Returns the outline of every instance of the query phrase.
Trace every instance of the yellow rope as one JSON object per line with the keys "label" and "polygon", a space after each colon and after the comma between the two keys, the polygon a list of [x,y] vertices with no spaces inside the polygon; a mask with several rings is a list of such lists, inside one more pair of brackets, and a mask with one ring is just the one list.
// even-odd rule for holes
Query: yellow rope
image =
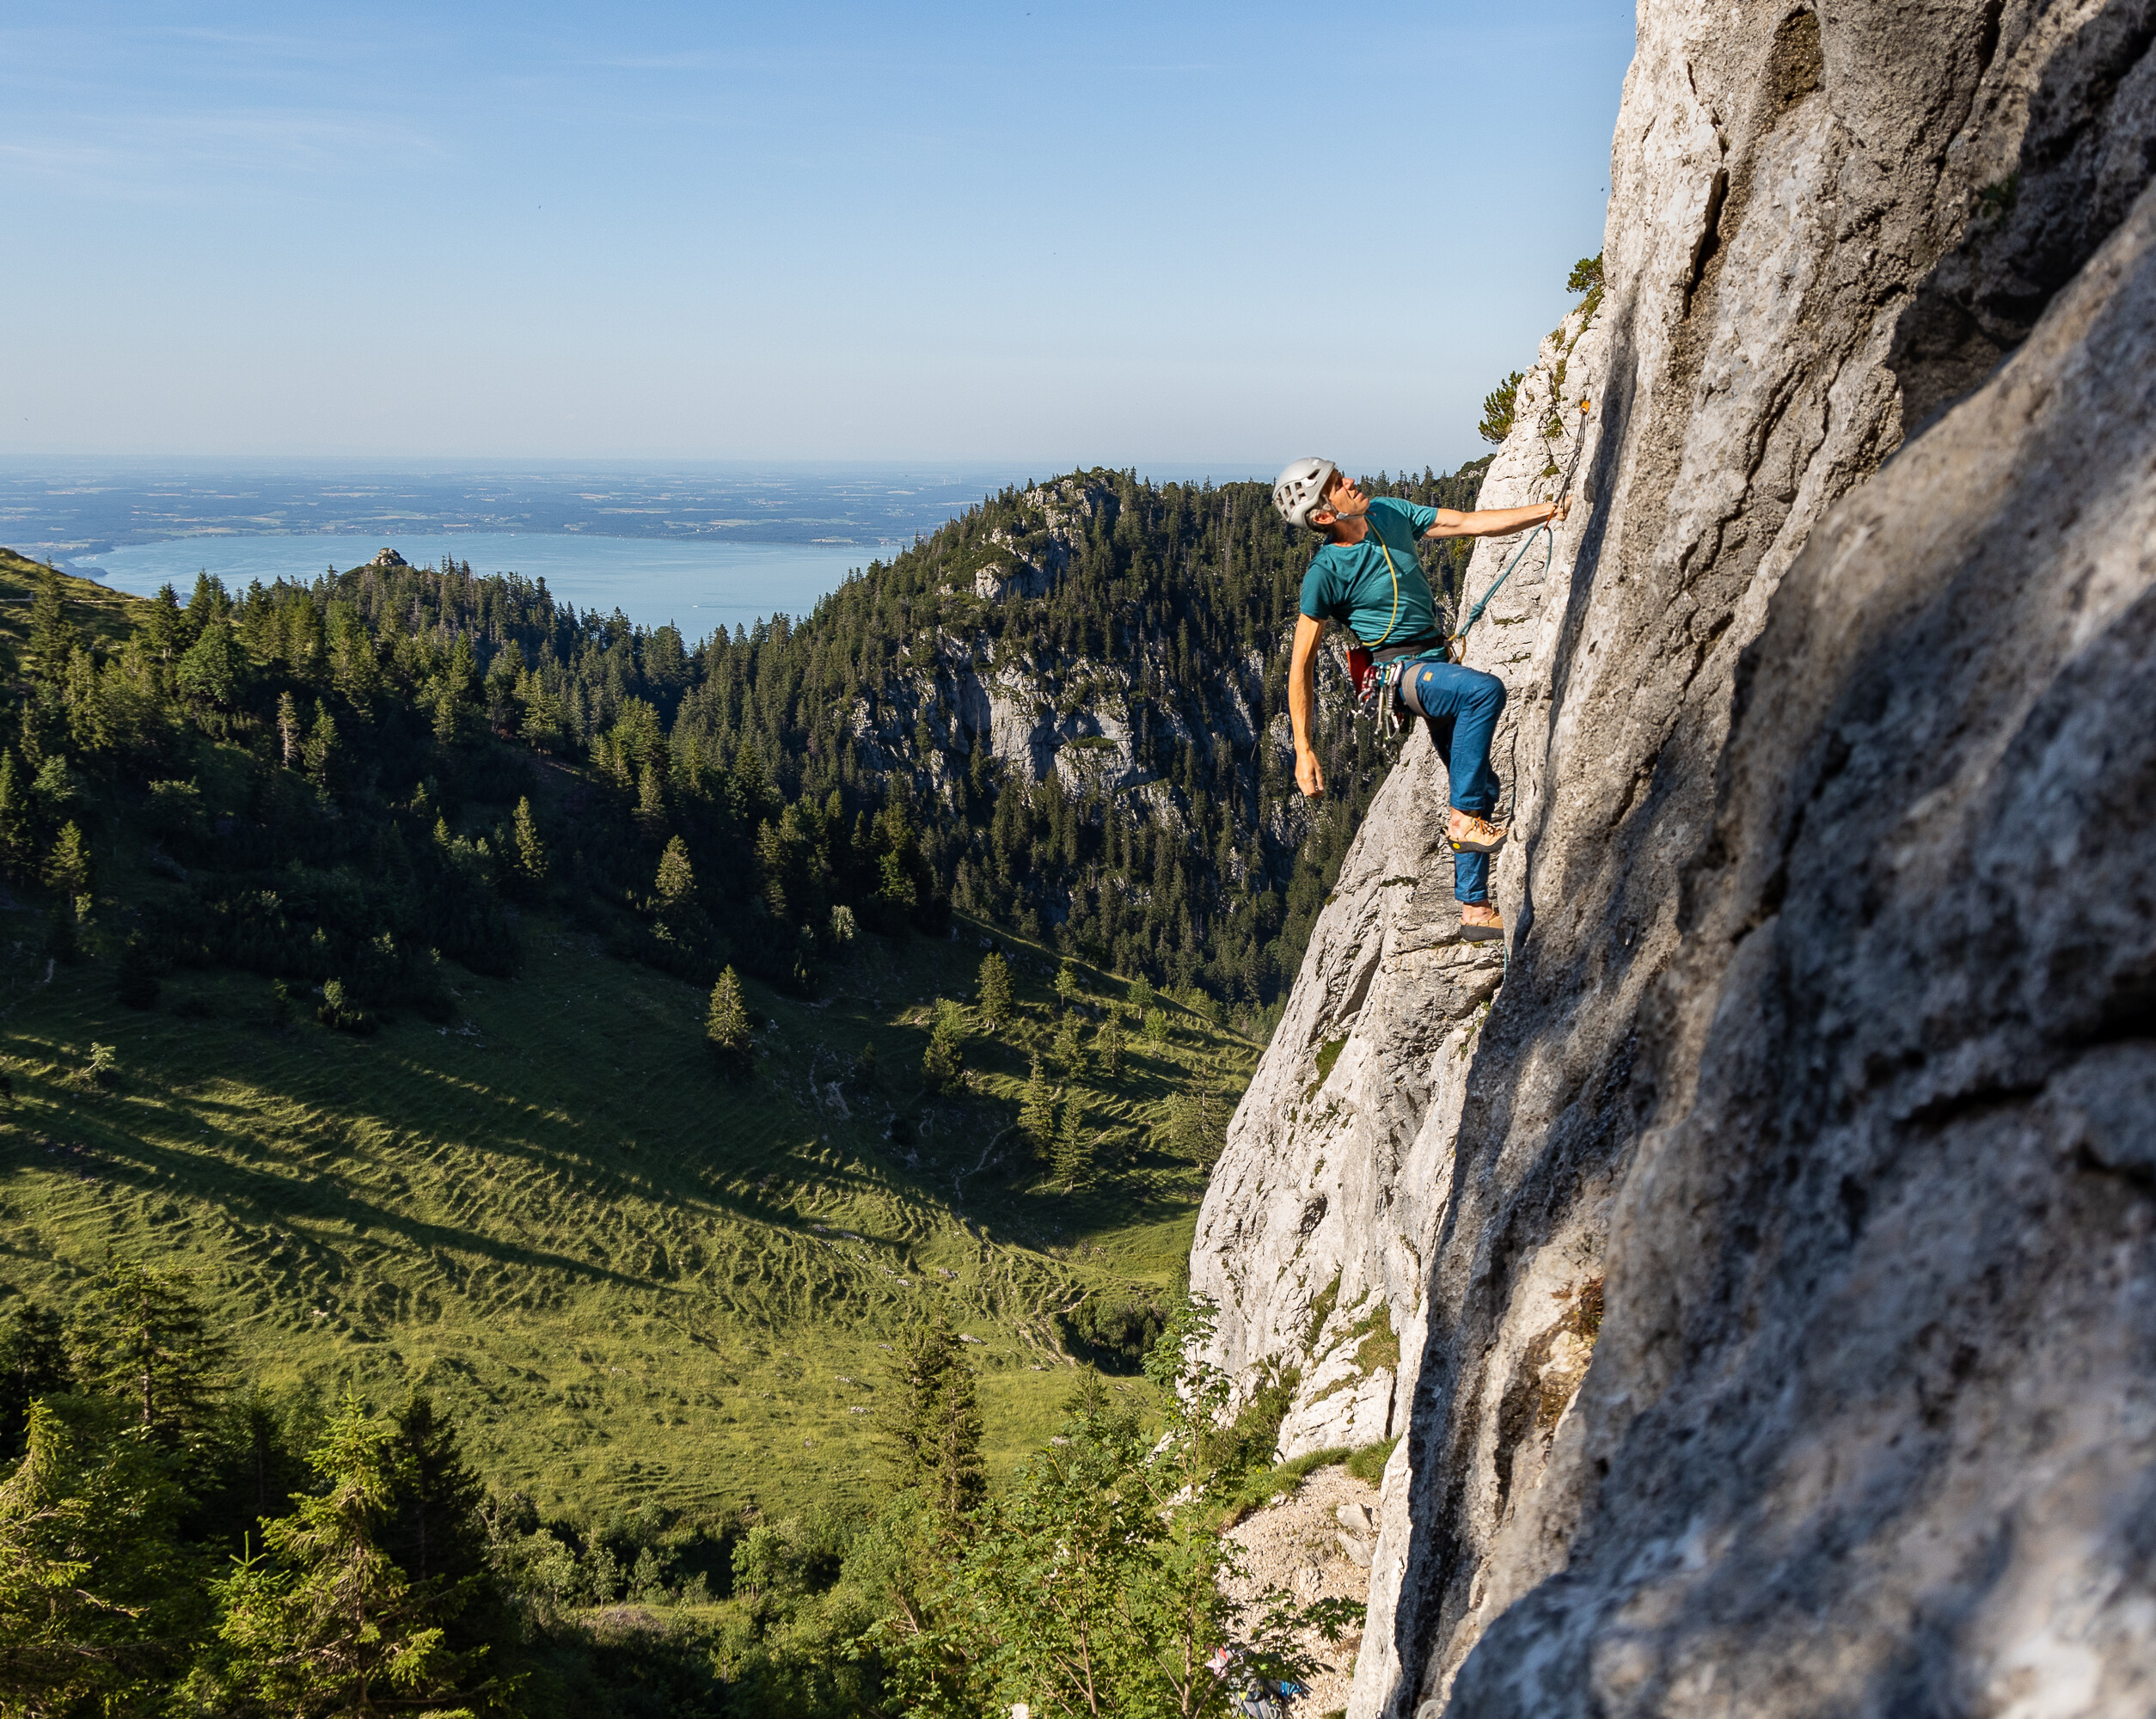
{"label": "yellow rope", "polygon": [[1396,626],[1400,606],[1400,589],[1397,572],[1386,544],[1373,522],[1369,528],[1371,535],[1375,537],[1392,578],[1393,595],[1392,615],[1385,633],[1368,647],[1373,650],[1381,645]]}

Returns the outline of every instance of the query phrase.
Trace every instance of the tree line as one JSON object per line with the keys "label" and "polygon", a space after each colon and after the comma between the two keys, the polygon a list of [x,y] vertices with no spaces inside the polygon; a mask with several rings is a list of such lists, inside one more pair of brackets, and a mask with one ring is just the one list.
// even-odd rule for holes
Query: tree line
{"label": "tree line", "polygon": [[[542,582],[382,558],[366,566],[234,591],[205,574],[185,601],[168,586],[116,637],[79,628],[57,575],[40,576],[0,762],[0,872],[52,892],[46,940],[60,959],[77,953],[95,901],[93,854],[122,827],[139,835],[172,888],[143,902],[122,938],[126,995],[148,1000],[173,965],[221,963],[340,994],[324,1018],[358,1031],[400,1007],[440,1018],[449,1007],[441,957],[494,976],[518,970],[519,909],[551,903],[632,957],[709,983],[727,963],[804,990],[856,934],[941,934],[954,908],[1179,994],[1203,991],[1251,1025],[1277,1002],[1389,751],[1336,700],[1323,737],[1337,798],[1310,815],[1265,736],[1285,707],[1285,641],[1308,543],[1285,530],[1260,485],[1157,485],[1097,472],[1072,479],[1093,501],[1044,595],[990,603],[973,588],[983,556],[1045,552],[1044,492],[1004,491],[886,563],[873,563],[799,623],[783,616],[701,640],[556,603]],[[962,664],[1014,665],[1038,697],[1082,709],[1091,676],[1115,666],[1138,710],[1134,761],[1161,786],[1155,798],[1023,778],[950,707]],[[1480,467],[1376,486],[1441,505],[1472,505]],[[1220,710],[1233,692],[1262,738],[1239,750],[1225,739]],[[1449,550],[1431,553],[1441,589],[1457,584]]]}
{"label": "tree line", "polygon": [[[1240,1612],[1220,1591],[1239,1557],[1225,1531],[1269,1460],[1280,1402],[1225,1422],[1226,1380],[1194,1361],[1210,1325],[1204,1304],[1182,1304],[1145,1356],[1152,1392],[1139,1397],[1081,1371],[1058,1433],[999,1491],[989,1487],[976,1383],[959,1335],[940,1316],[910,1326],[891,1346],[877,1419],[886,1483],[874,1508],[680,1525],[648,1505],[609,1525],[540,1523],[527,1500],[490,1494],[462,1458],[455,1426],[419,1391],[387,1407],[245,1386],[179,1275],[116,1261],[69,1312],[21,1304],[0,1330],[0,1710],[27,1715],[677,1715],[936,1716],[976,1713],[1026,1700],[1040,1713],[1220,1715],[1253,1681],[1304,1670],[1295,1634],[1314,1625],[1332,1635],[1353,1620],[1339,1603],[1299,1608],[1281,1594]],[[1208,1667],[1222,1649],[1234,1656],[1231,1677]]]}

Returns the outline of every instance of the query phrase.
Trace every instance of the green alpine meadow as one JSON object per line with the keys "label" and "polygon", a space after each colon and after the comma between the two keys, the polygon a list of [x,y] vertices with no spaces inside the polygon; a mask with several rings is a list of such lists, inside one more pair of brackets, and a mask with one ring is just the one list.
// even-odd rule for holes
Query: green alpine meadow
{"label": "green alpine meadow", "polygon": [[[1334,795],[1304,803],[1284,740],[1285,632],[1304,555],[1258,486],[1157,486],[1097,470],[1001,494],[846,584],[812,615],[701,639],[557,603],[542,583],[381,557],[309,581],[126,597],[9,553],[0,559],[0,646],[14,705],[0,740],[0,1707],[8,1713],[952,1713],[1050,1686],[1124,1710],[1213,1711],[1225,1695],[1202,1659],[1227,1639],[1284,1677],[1323,1606],[1237,1620],[1219,1594],[1234,1518],[1271,1487],[1271,1436],[1293,1379],[1236,1406],[1191,1358],[1210,1312],[1187,1297],[1186,1254],[1209,1171],[1387,750],[1331,682],[1322,719]],[[1470,505],[1480,468],[1375,488]],[[1058,1586],[1076,1544],[1089,1575]]]}

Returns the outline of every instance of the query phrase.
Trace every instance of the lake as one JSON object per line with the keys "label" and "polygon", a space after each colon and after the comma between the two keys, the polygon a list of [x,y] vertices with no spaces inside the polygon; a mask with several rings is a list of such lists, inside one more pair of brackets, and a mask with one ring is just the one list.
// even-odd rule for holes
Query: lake
{"label": "lake", "polygon": [[386,544],[414,565],[436,565],[444,554],[469,563],[476,574],[513,572],[545,581],[556,600],[608,614],[617,609],[646,627],[672,622],[693,644],[722,626],[747,625],[776,612],[800,617],[871,559],[889,560],[903,547],[669,541],[578,534],[385,533],[365,535],[198,536],[61,558],[69,570],[132,594],[147,596],[170,582],[185,601],[199,571],[208,571],[237,591],[253,581],[312,580],[334,564],[340,571],[371,560]]}

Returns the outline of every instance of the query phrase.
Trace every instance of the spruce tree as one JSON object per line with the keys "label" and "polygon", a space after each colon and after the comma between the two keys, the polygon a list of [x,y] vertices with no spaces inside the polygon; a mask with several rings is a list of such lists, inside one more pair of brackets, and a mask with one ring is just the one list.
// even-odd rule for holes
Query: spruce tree
{"label": "spruce tree", "polygon": [[548,873],[548,854],[537,829],[528,796],[519,798],[513,817],[512,828],[515,872],[530,889],[535,890],[545,882]]}
{"label": "spruce tree", "polygon": [[940,1093],[963,1090],[962,1067],[965,1041],[961,1012],[956,1004],[940,998],[935,1005],[929,1043],[924,1054],[922,1066],[924,1079],[931,1091]]}
{"label": "spruce tree", "polygon": [[199,1578],[199,1557],[179,1539],[179,1519],[186,1502],[166,1454],[129,1430],[119,1407],[102,1398],[49,1395],[29,1403],[21,1435],[21,1457],[0,1481],[0,1708],[25,1716],[162,1712],[207,1622]]}
{"label": "spruce tree", "polygon": [[1060,963],[1054,984],[1055,993],[1061,1006],[1067,1010],[1076,1003],[1082,993],[1076,963],[1066,958]]}
{"label": "spruce tree", "polygon": [[1082,1075],[1086,1066],[1086,1059],[1075,1017],[1067,1014],[1059,1026],[1052,1043],[1052,1051],[1057,1065],[1065,1079],[1074,1080]]}
{"label": "spruce tree", "polygon": [[663,920],[671,921],[679,915],[692,900],[695,884],[693,871],[686,842],[677,835],[669,840],[660,857],[654,884],[654,899]]}
{"label": "spruce tree", "polygon": [[981,1453],[983,1428],[974,1377],[946,1315],[940,1313],[901,1335],[889,1373],[890,1386],[879,1418],[886,1462],[897,1486],[916,1490],[946,1520],[967,1514],[986,1496],[987,1477]]}
{"label": "spruce tree", "polygon": [[458,1654],[445,1640],[444,1624],[456,1613],[459,1596],[440,1582],[414,1581],[392,1557],[384,1542],[395,1532],[394,1506],[407,1474],[396,1423],[371,1417],[348,1396],[309,1459],[326,1490],[264,1527],[265,1556],[244,1560],[215,1587],[224,1614],[220,1630],[230,1655],[223,1677],[226,1702],[285,1713],[354,1715],[422,1705],[438,1710],[466,1704],[489,1687],[480,1673],[484,1647]]}
{"label": "spruce tree", "polygon": [[75,627],[67,618],[58,572],[47,565],[35,573],[27,661],[35,678],[52,686],[59,683],[78,641]]}
{"label": "spruce tree", "polygon": [[90,859],[88,845],[78,825],[71,820],[63,827],[42,867],[42,880],[60,896],[61,900],[71,906],[77,898],[89,892],[91,880]]}
{"label": "spruce tree", "polygon": [[132,1262],[119,1262],[78,1308],[70,1333],[71,1361],[82,1385],[116,1398],[156,1445],[169,1451],[196,1447],[210,1435],[230,1351],[176,1274]]}
{"label": "spruce tree", "polygon": [[275,727],[279,741],[280,762],[285,768],[294,768],[299,761],[303,743],[301,721],[296,700],[289,689],[279,694],[276,713]]}
{"label": "spruce tree", "polygon": [[1000,951],[992,951],[981,962],[977,982],[980,1011],[983,1023],[991,1032],[1000,1031],[1012,1013],[1014,1000],[1009,966]]}
{"label": "spruce tree", "polygon": [[729,1079],[746,1079],[754,1070],[750,1025],[738,975],[730,964],[722,971],[711,993],[706,1025],[706,1037],[715,1060]]}
{"label": "spruce tree", "polygon": [[1116,1014],[1112,1011],[1103,1021],[1095,1036],[1093,1048],[1101,1070],[1110,1080],[1119,1080],[1123,1074],[1125,1059],[1125,1043],[1123,1031]]}
{"label": "spruce tree", "polygon": [[634,816],[638,825],[648,839],[656,841],[665,826],[666,811],[663,783],[657,768],[647,762],[641,769],[638,786],[638,803]]}
{"label": "spruce tree", "polygon": [[1037,1154],[1045,1157],[1051,1148],[1055,1132],[1054,1094],[1045,1075],[1040,1055],[1037,1050],[1032,1057],[1028,1080],[1022,1098],[1020,1119],[1020,1129]]}
{"label": "spruce tree", "polygon": [[463,1459],[454,1426],[424,1393],[414,1393],[395,1416],[395,1482],[386,1504],[384,1547],[417,1589],[423,1589],[453,1649],[478,1646],[498,1630],[499,1602],[481,1510],[487,1497],[485,1484]]}
{"label": "spruce tree", "polygon": [[1093,1178],[1093,1159],[1091,1138],[1085,1129],[1082,1101],[1075,1091],[1067,1097],[1050,1167],[1051,1177],[1069,1191],[1091,1184]]}
{"label": "spruce tree", "polygon": [[20,880],[29,876],[34,868],[35,854],[30,822],[32,810],[28,781],[18,770],[13,751],[0,751],[0,869],[10,878]]}
{"label": "spruce tree", "polygon": [[316,700],[315,719],[302,753],[307,775],[324,794],[331,790],[339,765],[340,738],[334,718],[322,702]]}

